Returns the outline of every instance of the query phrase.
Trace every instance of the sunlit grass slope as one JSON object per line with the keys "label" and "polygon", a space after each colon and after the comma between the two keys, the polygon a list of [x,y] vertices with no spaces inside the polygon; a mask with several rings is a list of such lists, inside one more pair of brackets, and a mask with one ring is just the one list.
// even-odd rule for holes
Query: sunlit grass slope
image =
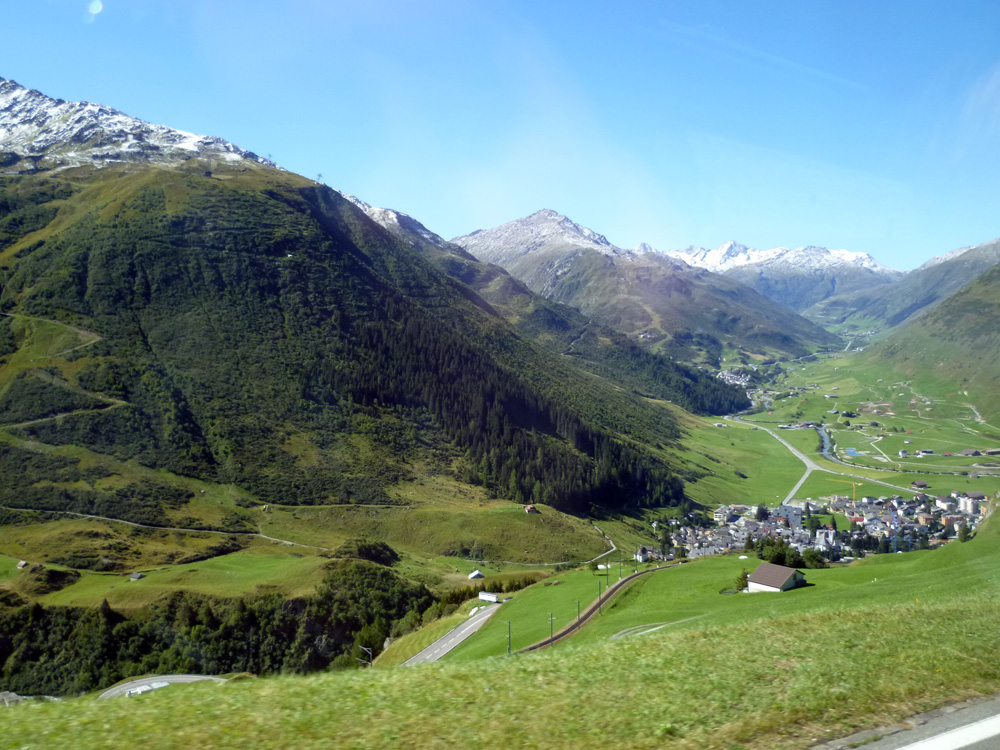
{"label": "sunlit grass slope", "polygon": [[[494,747],[498,745],[559,748],[599,746],[751,749],[809,747],[817,738],[844,735],[856,727],[889,722],[940,703],[1000,690],[1000,605],[996,598],[1000,532],[988,522],[977,539],[932,552],[879,557],[848,569],[808,572],[814,587],[778,595],[724,596],[714,593],[744,561],[719,559],[652,574],[605,617],[613,627],[597,627],[566,646],[531,655],[391,670],[239,681],[223,685],[175,686],[137,698],[103,702],[87,699],[23,705],[7,711],[0,748],[42,747],[109,748],[229,748]],[[704,606],[711,600],[716,606],[701,622],[620,639],[602,637],[610,630]]]}

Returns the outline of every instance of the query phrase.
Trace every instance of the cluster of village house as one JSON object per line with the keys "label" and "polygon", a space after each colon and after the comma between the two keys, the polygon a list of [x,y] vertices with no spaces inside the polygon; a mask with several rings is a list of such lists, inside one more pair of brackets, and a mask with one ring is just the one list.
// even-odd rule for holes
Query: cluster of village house
{"label": "cluster of village house", "polygon": [[[912,540],[946,531],[957,536],[963,523],[972,532],[982,519],[987,506],[985,493],[976,491],[956,492],[935,497],[925,493],[926,482],[914,482],[914,497],[863,497],[855,501],[845,496],[825,497],[819,502],[805,501],[802,506],[782,505],[770,510],[768,518],[757,521],[756,506],[736,505],[723,506],[714,511],[715,528],[678,527],[672,531],[674,546],[683,545],[689,557],[723,554],[744,549],[748,537],[756,540],[765,536],[782,539],[800,552],[813,548],[827,557],[850,557],[851,540],[865,535],[897,541],[896,550],[908,549]],[[851,531],[837,531],[822,525],[812,534],[806,524],[807,506],[810,513],[817,513],[824,508],[847,517],[852,524]]]}

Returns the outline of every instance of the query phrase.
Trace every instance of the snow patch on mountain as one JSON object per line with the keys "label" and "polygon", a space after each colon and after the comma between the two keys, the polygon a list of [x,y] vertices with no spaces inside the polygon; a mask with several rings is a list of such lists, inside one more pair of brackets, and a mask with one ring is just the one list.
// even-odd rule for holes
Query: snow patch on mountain
{"label": "snow patch on mountain", "polygon": [[713,249],[691,247],[675,251],[664,251],[668,255],[682,259],[691,264],[719,273],[724,273],[732,269],[753,264],[780,265],[794,266],[804,271],[808,271],[839,266],[850,266],[866,269],[879,274],[893,275],[900,273],[879,263],[867,253],[811,246],[795,248],[780,247],[764,250],[759,250],[731,241]]}
{"label": "snow patch on mountain", "polygon": [[448,242],[438,235],[425,227],[422,223],[405,213],[392,209],[382,208],[373,206],[351,194],[341,191],[336,191],[343,197],[365,212],[372,220],[398,237],[410,241],[420,249],[424,242],[438,248],[462,254],[462,250],[452,247]]}
{"label": "snow patch on mountain", "polygon": [[30,90],[11,80],[0,78],[0,151],[16,154],[21,160],[6,159],[9,172],[36,167],[64,167],[88,164],[99,166],[123,162],[141,162],[160,163],[190,159],[197,156],[236,162],[244,159],[274,167],[275,163],[220,138],[195,134],[145,122],[109,107],[88,102],[70,102],[49,97],[35,90]]}
{"label": "snow patch on mountain", "polygon": [[1000,243],[1000,237],[993,240],[973,246],[968,246],[956,249],[934,257],[918,267],[915,271],[923,270],[960,257],[969,252],[990,246],[994,246]]}
{"label": "snow patch on mountain", "polygon": [[574,222],[563,215],[549,209],[544,209],[531,215],[488,230],[477,230],[467,235],[455,238],[450,241],[464,248],[480,259],[485,259],[501,265],[541,249],[556,247],[593,250],[609,256],[627,258],[633,254],[611,244],[606,237]]}

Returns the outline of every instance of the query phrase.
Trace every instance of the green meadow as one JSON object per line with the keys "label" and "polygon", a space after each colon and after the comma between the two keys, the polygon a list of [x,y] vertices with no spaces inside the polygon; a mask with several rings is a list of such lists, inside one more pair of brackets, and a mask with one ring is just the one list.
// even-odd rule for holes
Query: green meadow
{"label": "green meadow", "polygon": [[[140,746],[153,750],[193,746],[247,750],[288,746],[290,736],[296,748],[359,747],[526,747],[577,748],[603,745],[720,750],[789,750],[894,721],[949,701],[995,693],[1000,687],[1000,605],[994,596],[1000,579],[998,532],[988,522],[975,540],[934,551],[876,557],[846,568],[807,572],[811,587],[780,594],[718,594],[747,562],[732,558],[698,561],[646,576],[578,637],[540,653],[394,669],[172,686],[139,697],[102,702],[89,698],[16,706],[7,710],[1,748],[72,746],[80,750]],[[563,578],[566,589],[531,607],[537,613],[586,591],[594,578],[582,570]],[[501,608],[491,625],[508,618],[513,602],[526,599],[529,589]]]}
{"label": "green meadow", "polygon": [[691,420],[685,424],[684,451],[678,454],[706,475],[688,483],[685,491],[691,498],[709,507],[725,504],[774,504],[789,492],[805,471],[804,465],[783,446],[766,433],[748,425],[717,420]]}
{"label": "green meadow", "polygon": [[293,551],[289,547],[259,546],[197,562],[147,571],[141,580],[131,580],[129,575],[84,572],[76,583],[41,598],[42,604],[64,606],[98,606],[104,598],[116,609],[135,609],[144,607],[178,590],[225,598],[275,593],[287,597],[304,596],[314,592],[323,577],[323,568],[330,561],[312,554]]}
{"label": "green meadow", "polygon": [[[618,567],[616,563],[607,577],[603,571],[577,570],[557,575],[511,595],[511,600],[502,604],[498,612],[474,635],[443,658],[450,662],[461,662],[505,654],[507,649],[508,620],[510,624],[511,650],[516,651],[550,636],[550,613],[552,617],[551,629],[556,632],[577,618],[579,604],[580,611],[598,598],[598,586],[602,589],[618,580]],[[626,575],[631,572],[631,567],[624,567]]]}

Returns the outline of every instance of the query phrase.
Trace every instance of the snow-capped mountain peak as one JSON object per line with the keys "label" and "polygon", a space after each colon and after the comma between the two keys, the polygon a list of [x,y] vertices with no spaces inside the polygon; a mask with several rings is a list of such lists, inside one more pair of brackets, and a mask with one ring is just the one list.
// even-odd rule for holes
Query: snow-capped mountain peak
{"label": "snow-capped mountain peak", "polygon": [[730,241],[711,250],[698,247],[690,247],[676,251],[668,251],[669,255],[680,258],[691,264],[721,273],[739,267],[755,264],[784,265],[794,265],[804,270],[848,265],[869,270],[878,273],[893,274],[898,272],[879,263],[867,253],[837,249],[833,250],[816,246],[807,246],[796,248],[779,247],[763,250],[748,247],[734,241]]}
{"label": "snow-capped mountain peak", "polygon": [[461,237],[453,238],[451,242],[464,248],[479,258],[503,265],[521,257],[543,250],[558,248],[577,251],[593,250],[612,257],[628,257],[633,254],[611,244],[606,237],[574,222],[564,215],[550,209],[543,209],[523,218],[515,220],[489,230],[478,230]]}
{"label": "snow-capped mountain peak", "polygon": [[583,240],[589,243],[607,248],[614,248],[606,237],[574,222],[564,215],[550,209],[543,209],[520,221],[537,226],[542,233],[549,236],[560,235],[568,239],[574,239]]}
{"label": "snow-capped mountain peak", "polygon": [[276,167],[271,161],[215,136],[203,136],[148,123],[109,107],[88,102],[70,102],[53,98],[0,77],[0,151],[17,154],[10,172],[37,167],[62,167],[88,164],[98,166],[124,162],[167,163],[199,157],[236,161],[244,159]]}

